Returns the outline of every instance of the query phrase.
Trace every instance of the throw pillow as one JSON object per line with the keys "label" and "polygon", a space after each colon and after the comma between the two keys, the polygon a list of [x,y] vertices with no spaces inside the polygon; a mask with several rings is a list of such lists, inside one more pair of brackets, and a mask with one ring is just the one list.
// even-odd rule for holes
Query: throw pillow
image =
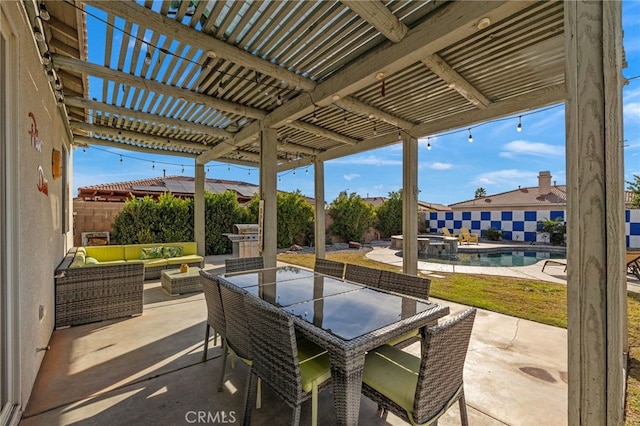
{"label": "throw pillow", "polygon": [[169,258],[183,256],[183,246],[165,246],[164,249],[164,256],[165,258]]}
{"label": "throw pillow", "polygon": [[85,260],[85,264],[99,264],[100,262],[96,259],[92,257],[88,256]]}
{"label": "throw pillow", "polygon": [[85,263],[85,253],[83,252],[76,252],[76,253],[72,262],[70,266],[70,268],[77,268],[82,267]]}
{"label": "throw pillow", "polygon": [[151,259],[155,259],[162,258],[163,256],[163,249],[162,245],[157,247],[141,248],[141,254],[140,258],[143,260]]}

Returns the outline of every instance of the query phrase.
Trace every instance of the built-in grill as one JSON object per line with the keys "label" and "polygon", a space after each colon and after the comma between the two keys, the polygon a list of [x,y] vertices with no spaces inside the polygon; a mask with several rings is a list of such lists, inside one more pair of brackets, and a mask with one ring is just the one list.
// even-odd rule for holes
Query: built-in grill
{"label": "built-in grill", "polygon": [[229,233],[223,234],[231,240],[232,244],[232,256],[239,258],[260,256],[259,247],[259,224],[233,224],[234,233]]}

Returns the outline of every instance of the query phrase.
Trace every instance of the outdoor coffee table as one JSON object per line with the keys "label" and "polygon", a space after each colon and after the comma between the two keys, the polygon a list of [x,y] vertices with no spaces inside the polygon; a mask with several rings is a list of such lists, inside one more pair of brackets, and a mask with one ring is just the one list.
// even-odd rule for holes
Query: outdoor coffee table
{"label": "outdoor coffee table", "polygon": [[178,269],[163,270],[161,274],[161,283],[164,290],[170,295],[175,295],[192,292],[202,291],[202,286],[199,273],[201,268],[194,266],[190,266],[187,272],[183,273]]}

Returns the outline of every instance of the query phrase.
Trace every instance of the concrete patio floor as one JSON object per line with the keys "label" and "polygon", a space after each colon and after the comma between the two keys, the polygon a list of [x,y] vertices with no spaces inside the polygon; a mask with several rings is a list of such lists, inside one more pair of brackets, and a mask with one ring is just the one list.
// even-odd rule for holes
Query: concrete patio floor
{"label": "concrete patio floor", "polygon": [[[217,392],[215,384],[219,376],[221,349],[210,341],[208,361],[201,363],[206,315],[205,301],[202,292],[171,297],[164,293],[158,281],[147,281],[144,290],[144,311],[142,316],[78,326],[54,331],[21,424],[25,426],[81,424],[103,425],[138,424],[174,425],[200,423],[241,423],[243,396],[247,370],[243,363],[237,362],[234,370],[228,365],[224,392]],[[465,387],[470,425],[565,425],[567,421],[567,353],[566,330],[490,312],[478,310],[465,367]],[[253,413],[253,425],[288,425],[291,409],[267,387],[263,386],[263,408]],[[363,396],[361,401],[360,425],[406,424],[390,414],[386,422],[375,418],[376,405]],[[330,425],[336,423],[330,386],[319,398],[320,425]],[[460,425],[457,404],[440,421],[441,425]],[[209,256],[205,269],[223,270],[224,256]],[[303,404],[301,424],[310,424],[310,401]],[[432,299],[450,306],[452,316],[467,307]],[[406,349],[417,354],[420,348],[415,344]],[[372,253],[383,255],[382,249],[375,249]]]}

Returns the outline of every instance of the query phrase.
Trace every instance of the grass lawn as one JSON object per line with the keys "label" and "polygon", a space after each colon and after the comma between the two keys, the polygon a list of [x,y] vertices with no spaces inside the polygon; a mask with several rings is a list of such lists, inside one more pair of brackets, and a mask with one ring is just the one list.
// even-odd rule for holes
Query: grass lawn
{"label": "grass lawn", "polygon": [[[432,279],[430,293],[433,297],[480,308],[563,328],[567,328],[567,286],[540,281],[487,275],[437,273],[445,278]],[[640,294],[628,293],[629,343],[631,349],[629,359],[629,371],[627,384],[626,425],[640,424]],[[399,271],[397,267],[371,260],[361,253],[338,253],[327,253],[326,258],[333,260],[373,267],[380,269]],[[283,253],[277,256],[280,261],[305,267],[313,268],[315,260],[314,254],[295,254]]]}

